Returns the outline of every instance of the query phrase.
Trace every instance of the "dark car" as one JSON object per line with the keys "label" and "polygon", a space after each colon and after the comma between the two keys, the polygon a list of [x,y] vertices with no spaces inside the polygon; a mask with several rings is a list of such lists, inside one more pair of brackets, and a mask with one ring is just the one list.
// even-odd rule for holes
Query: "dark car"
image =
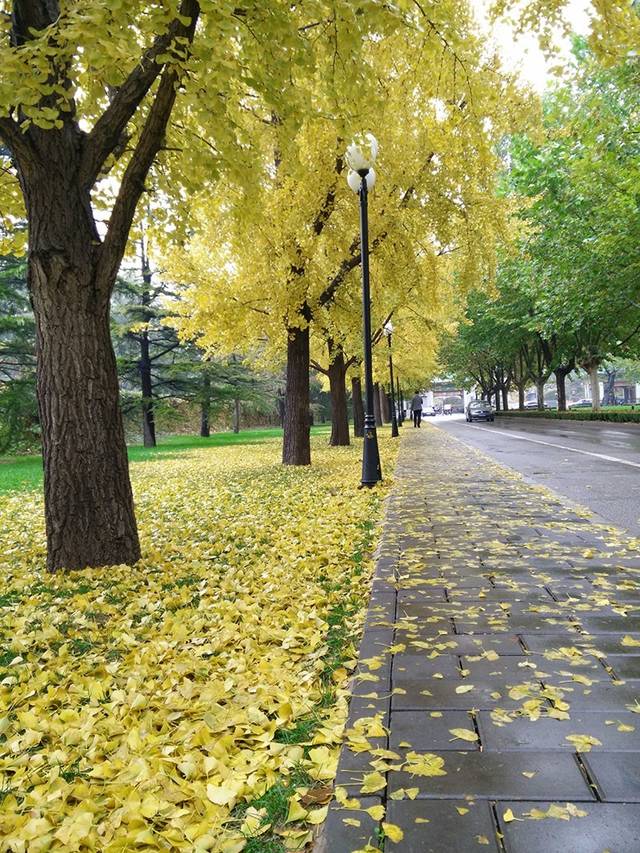
{"label": "dark car", "polygon": [[466,414],[466,421],[469,422],[476,420],[494,421],[494,411],[491,404],[483,400],[473,400],[467,405]]}

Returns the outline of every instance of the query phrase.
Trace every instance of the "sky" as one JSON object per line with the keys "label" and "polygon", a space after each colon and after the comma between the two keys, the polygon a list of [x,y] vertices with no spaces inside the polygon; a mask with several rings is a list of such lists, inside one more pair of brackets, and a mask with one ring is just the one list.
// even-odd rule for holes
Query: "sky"
{"label": "sky", "polygon": [[[489,21],[488,10],[492,0],[469,0],[481,28],[489,40],[493,42],[506,67],[519,73],[522,79],[540,93],[544,90],[548,82],[553,81],[553,76],[550,72],[551,67],[570,56],[570,40],[559,35],[557,40],[561,55],[550,60],[544,56],[538,45],[536,35],[530,34],[515,37],[514,28],[505,23],[493,24]],[[591,7],[589,0],[571,0],[568,4],[568,16],[575,33],[586,34],[589,30],[589,11]]]}

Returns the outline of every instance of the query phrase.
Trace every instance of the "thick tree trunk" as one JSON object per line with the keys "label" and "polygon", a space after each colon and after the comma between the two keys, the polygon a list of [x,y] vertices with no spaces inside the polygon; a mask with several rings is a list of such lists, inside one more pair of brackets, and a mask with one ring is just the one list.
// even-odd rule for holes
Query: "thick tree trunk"
{"label": "thick tree trunk", "polygon": [[592,400],[592,407],[593,411],[599,411],[601,407],[600,398],[600,390],[598,372],[598,364],[590,364],[587,369],[588,371],[590,383]]}
{"label": "thick tree trunk", "polygon": [[544,410],[544,387],[545,383],[544,380],[536,380],[537,402],[537,406],[538,410]]}
{"label": "thick tree trunk", "polygon": [[345,384],[346,370],[343,352],[338,350],[328,368],[328,373],[330,389],[331,411],[331,420],[332,426],[329,444],[333,446],[346,446],[350,445],[346,389]]}
{"label": "thick tree trunk", "polygon": [[283,451],[282,459],[283,464],[296,465],[309,465],[311,461],[310,445],[309,390],[309,373],[310,361],[309,338],[309,326],[304,328],[292,327],[288,329],[286,382]]}
{"label": "thick tree trunk", "polygon": [[240,418],[241,414],[240,405],[240,400],[236,397],[234,400],[233,427],[233,431],[236,435],[240,432]]}
{"label": "thick tree trunk", "polygon": [[374,383],[373,390],[373,402],[374,414],[376,426],[382,426],[383,424],[381,408],[380,403],[380,387],[378,383]]}
{"label": "thick tree trunk", "polygon": [[524,384],[520,384],[516,387],[518,387],[518,409],[522,412],[525,408],[525,388]]}
{"label": "thick tree trunk", "polygon": [[495,398],[495,408],[496,412],[502,411],[501,410],[501,406],[500,393],[498,388],[496,387],[494,394]]}
{"label": "thick tree trunk", "polygon": [[201,417],[200,434],[201,437],[210,437],[210,423],[209,419],[210,415],[210,404],[211,400],[210,391],[210,377],[208,372],[206,369],[202,375]]}
{"label": "thick tree trunk", "polygon": [[80,190],[75,182],[73,150],[66,151],[67,159],[53,147],[49,161],[23,188],[29,214],[29,284],[36,324],[37,382],[43,449],[45,510],[48,551],[47,566],[50,571],[137,562],[140,555],[121,412],[116,364],[110,336],[109,303],[113,281],[95,277],[101,246],[91,214],[89,191]]}
{"label": "thick tree trunk", "polygon": [[90,271],[71,267],[63,252],[40,254],[33,248],[30,255],[30,276],[37,333],[38,393],[43,445],[45,506],[48,553],[47,567],[50,571],[136,562],[140,555],[119,399],[118,376],[110,336],[108,301],[95,305]]}
{"label": "thick tree trunk", "polygon": [[364,405],[362,395],[361,381],[359,377],[352,377],[352,394],[353,416],[354,436],[364,438]]}
{"label": "thick tree trunk", "polygon": [[501,390],[502,394],[502,407],[505,412],[509,410],[508,397],[508,390],[506,386],[503,386]]}

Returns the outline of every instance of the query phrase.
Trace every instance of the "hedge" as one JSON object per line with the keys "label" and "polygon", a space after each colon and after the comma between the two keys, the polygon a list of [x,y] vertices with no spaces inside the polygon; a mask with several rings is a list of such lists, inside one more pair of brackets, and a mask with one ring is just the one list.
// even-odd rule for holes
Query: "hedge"
{"label": "hedge", "polygon": [[589,421],[605,421],[621,423],[625,422],[636,423],[640,424],[640,410],[636,411],[604,411],[594,412],[590,410],[572,410],[559,412],[556,410],[529,410],[525,411],[515,410],[507,411],[495,411],[496,416],[502,416],[530,418],[559,419]]}

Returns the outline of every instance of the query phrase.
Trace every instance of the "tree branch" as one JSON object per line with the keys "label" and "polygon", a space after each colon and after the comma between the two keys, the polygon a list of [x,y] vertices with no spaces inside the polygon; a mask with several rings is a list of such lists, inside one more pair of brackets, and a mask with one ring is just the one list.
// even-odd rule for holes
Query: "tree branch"
{"label": "tree branch", "polygon": [[[110,219],[107,233],[102,247],[96,275],[97,286],[105,293],[109,293],[124,253],[137,204],[144,189],[144,181],[162,144],[166,129],[176,97],[177,71],[172,67],[164,67],[159,87],[142,130],[136,147],[123,177]],[[188,27],[181,26],[180,32],[192,43],[199,10],[198,0],[183,0],[180,11],[191,19]]]}
{"label": "tree branch", "polygon": [[82,185],[89,189],[93,185],[107,157],[120,145],[125,128],[156,79],[163,69],[162,63],[156,62],[157,57],[164,53],[174,44],[177,37],[186,37],[191,44],[200,5],[194,0],[181,0],[180,15],[191,18],[191,24],[185,25],[175,18],[165,34],[156,37],[152,45],[146,50],[125,82],[118,89],[113,99],[87,136],[80,171],[80,180]]}

